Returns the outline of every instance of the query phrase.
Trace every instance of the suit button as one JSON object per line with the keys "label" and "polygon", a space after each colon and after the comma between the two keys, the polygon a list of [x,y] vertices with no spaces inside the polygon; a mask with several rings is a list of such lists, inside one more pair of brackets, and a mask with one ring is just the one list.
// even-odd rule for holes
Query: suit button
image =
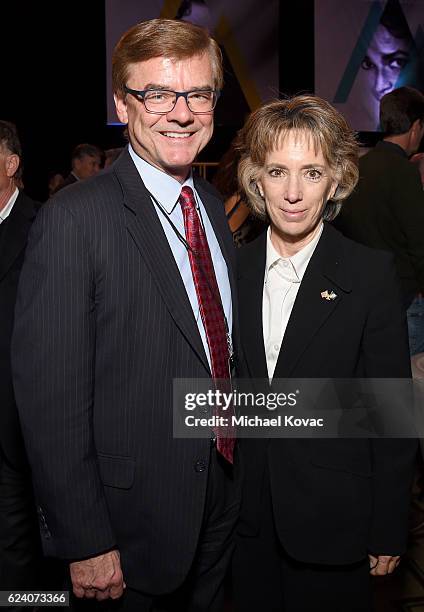
{"label": "suit button", "polygon": [[194,466],[195,471],[199,473],[205,471],[207,466],[206,461],[202,460],[197,460]]}

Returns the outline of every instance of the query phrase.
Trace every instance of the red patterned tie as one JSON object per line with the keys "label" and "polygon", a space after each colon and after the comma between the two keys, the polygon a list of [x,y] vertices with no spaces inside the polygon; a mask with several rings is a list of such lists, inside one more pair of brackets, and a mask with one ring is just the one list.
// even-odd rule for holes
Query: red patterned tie
{"label": "red patterned tie", "polygon": [[[213,379],[229,379],[229,351],[227,339],[227,332],[222,303],[211,256],[206,236],[200,222],[192,189],[187,186],[182,188],[180,199],[184,220],[186,239],[190,247],[188,254],[200,312],[206,335],[210,355],[212,375]],[[233,463],[234,437],[234,428],[230,426],[213,428],[217,438],[217,449],[229,462]],[[230,420],[233,412],[228,410],[226,415]]]}

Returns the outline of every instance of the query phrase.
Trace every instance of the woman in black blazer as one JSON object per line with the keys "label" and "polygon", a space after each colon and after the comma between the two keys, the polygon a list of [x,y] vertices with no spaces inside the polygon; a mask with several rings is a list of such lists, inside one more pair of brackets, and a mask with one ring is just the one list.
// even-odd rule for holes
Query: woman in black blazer
{"label": "woman in black blazer", "polygon": [[[270,223],[267,232],[239,251],[239,302],[246,377],[254,379],[363,378],[409,378],[410,370],[406,323],[391,255],[348,241],[327,222],[333,219],[357,182],[357,142],[345,119],[328,102],[313,96],[300,96],[267,104],[253,113],[242,131],[239,179],[253,212]],[[409,493],[416,443],[407,439],[338,439],[257,439],[240,441],[245,473],[242,508],[233,568],[235,602],[237,611],[298,612],[365,612],[371,609],[369,575],[391,574],[406,546]]]}

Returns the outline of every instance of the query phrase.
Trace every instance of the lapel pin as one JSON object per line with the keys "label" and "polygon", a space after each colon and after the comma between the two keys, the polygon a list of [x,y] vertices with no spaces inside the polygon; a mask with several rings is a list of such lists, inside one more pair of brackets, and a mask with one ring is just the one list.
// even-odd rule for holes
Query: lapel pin
{"label": "lapel pin", "polygon": [[336,299],[337,295],[337,294],[332,291],[330,293],[328,290],[324,290],[326,291],[321,292],[321,297],[329,301]]}

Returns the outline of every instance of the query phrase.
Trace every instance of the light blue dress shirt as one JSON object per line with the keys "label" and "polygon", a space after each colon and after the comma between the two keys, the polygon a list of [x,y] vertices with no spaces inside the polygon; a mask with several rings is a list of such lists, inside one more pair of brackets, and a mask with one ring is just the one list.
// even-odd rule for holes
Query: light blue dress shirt
{"label": "light blue dress shirt", "polygon": [[[193,190],[197,205],[197,209],[206,234],[213,263],[222,303],[230,332],[232,328],[232,312],[231,289],[228,276],[227,266],[205,208],[194,186],[193,179],[191,173],[183,184],[164,172],[156,168],[137,155],[129,144],[129,152],[146,187],[162,206],[173,223],[182,236],[185,237],[185,231],[182,210],[178,200],[183,186],[189,186]],[[153,204],[157,213],[183,281],[194,315],[210,366],[210,355],[205,330],[201,316],[188,255],[186,248],[178,238],[166,217],[152,199]]]}

